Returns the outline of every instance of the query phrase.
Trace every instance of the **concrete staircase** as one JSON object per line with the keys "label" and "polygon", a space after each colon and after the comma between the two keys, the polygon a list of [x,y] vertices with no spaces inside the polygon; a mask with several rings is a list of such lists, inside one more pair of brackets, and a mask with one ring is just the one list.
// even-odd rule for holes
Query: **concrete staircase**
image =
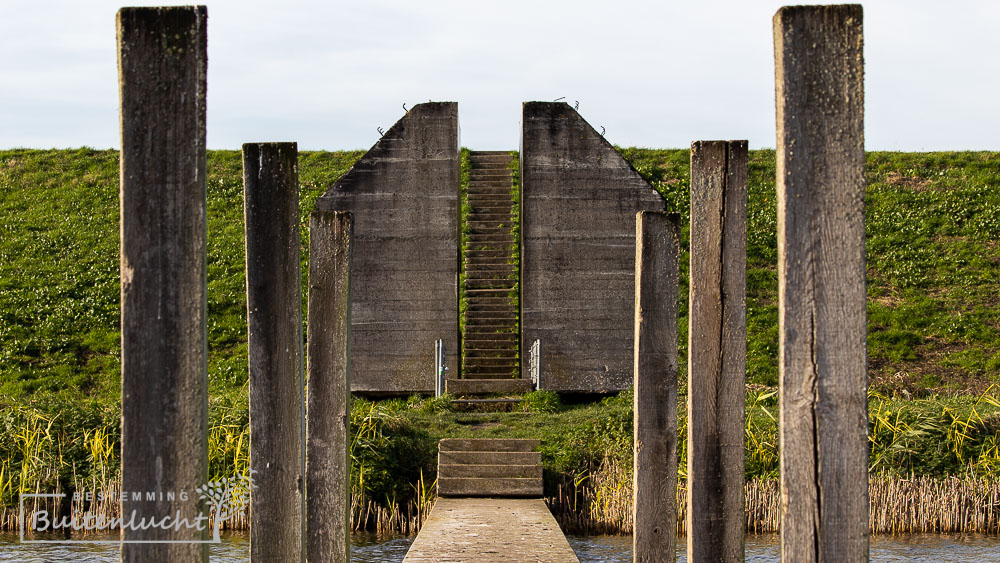
{"label": "concrete staircase", "polygon": [[540,440],[522,439],[444,439],[439,442],[438,495],[445,497],[541,497],[543,490],[541,455],[537,450]]}
{"label": "concrete staircase", "polygon": [[515,285],[519,268],[513,261],[513,246],[519,243],[512,236],[513,210],[511,155],[505,151],[480,151],[470,153],[470,180],[468,188],[468,203],[471,209],[468,217],[469,239],[463,258],[465,273],[464,287],[467,305],[463,342],[463,356],[462,379],[446,380],[446,391],[458,395],[478,395],[500,393],[522,393],[530,390],[530,382],[520,378],[519,353],[518,312],[508,295]]}

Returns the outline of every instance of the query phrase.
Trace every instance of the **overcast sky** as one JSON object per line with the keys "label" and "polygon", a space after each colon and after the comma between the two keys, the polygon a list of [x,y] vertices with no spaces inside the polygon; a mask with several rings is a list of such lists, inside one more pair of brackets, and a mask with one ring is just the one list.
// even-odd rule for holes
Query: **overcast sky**
{"label": "overcast sky", "polygon": [[[693,139],[749,139],[751,148],[774,147],[774,78],[771,16],[784,2],[764,0],[608,1],[370,1],[209,1],[208,148],[236,149],[249,141],[298,141],[301,150],[367,148],[404,113],[402,107],[429,100],[459,102],[462,145],[477,149],[512,149],[518,146],[521,101],[565,98],[614,143],[627,146],[687,147]],[[863,3],[866,65],[866,145],[869,150],[918,150],[1000,149],[1000,1],[957,1],[871,0]],[[0,34],[0,147],[119,147],[115,19],[121,0],[5,0]]]}

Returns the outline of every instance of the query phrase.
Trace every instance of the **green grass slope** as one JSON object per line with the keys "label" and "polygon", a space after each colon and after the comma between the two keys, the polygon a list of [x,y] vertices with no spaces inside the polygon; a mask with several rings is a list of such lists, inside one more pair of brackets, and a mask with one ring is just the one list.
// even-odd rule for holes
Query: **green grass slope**
{"label": "green grass slope", "polygon": [[[118,160],[117,152],[82,149],[73,151],[14,150],[0,151],[0,395],[15,399],[41,394],[87,395],[116,402],[119,392],[120,358]],[[207,212],[208,222],[208,330],[210,390],[215,395],[233,394],[247,382],[245,270],[242,163],[239,151],[209,151],[208,162]],[[330,153],[300,152],[299,171],[303,268],[308,258],[307,217],[317,198],[361,156],[362,150]]]}
{"label": "green grass slope", "polygon": [[[1000,154],[986,152],[904,153],[876,152],[866,155],[866,239],[869,326],[868,345],[870,378],[874,388],[884,393],[923,397],[929,393],[978,394],[1000,379]],[[747,360],[749,382],[776,386],[778,340],[775,151],[751,151],[749,162],[747,304],[748,341]],[[682,216],[682,247],[688,240],[690,176],[688,151],[626,148],[620,152],[650,181]],[[686,346],[687,251],[681,265],[681,345]]]}
{"label": "green grass slope", "polygon": [[[866,200],[870,374],[875,388],[884,393],[909,395],[978,393],[999,379],[1000,356],[1000,153],[869,153]],[[79,150],[0,150],[0,396],[16,401],[46,395],[88,396],[115,403],[119,390],[118,172],[116,151]],[[247,378],[241,161],[239,151],[211,151],[208,160],[208,319],[210,393],[215,397],[236,397]],[[748,378],[751,383],[770,386],[777,384],[777,257],[773,151],[751,151],[748,248]],[[627,148],[621,151],[688,221],[688,151]],[[353,164],[362,152],[300,153],[303,265],[308,257],[306,217],[318,196]],[[682,260],[681,349],[686,348],[687,255]]]}

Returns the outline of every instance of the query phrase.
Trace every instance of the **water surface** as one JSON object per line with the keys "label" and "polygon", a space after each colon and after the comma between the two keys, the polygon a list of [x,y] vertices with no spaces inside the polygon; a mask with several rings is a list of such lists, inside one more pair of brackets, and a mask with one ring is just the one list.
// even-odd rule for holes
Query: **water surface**
{"label": "water surface", "polygon": [[[1000,561],[1000,537],[979,535],[928,535],[884,536],[872,537],[870,561],[889,562],[937,563],[943,561],[959,563],[969,562]],[[80,543],[72,544],[19,544],[17,534],[0,534],[0,563],[15,562],[37,563],[57,561],[85,561],[115,563],[119,561],[118,545]],[[631,536],[568,536],[569,542],[583,563],[632,562]],[[373,534],[355,534],[352,538],[352,561],[367,563],[398,562],[402,560],[413,538],[404,536],[377,537]],[[245,534],[223,534],[222,543],[210,545],[210,558],[213,563],[246,563],[249,559],[249,536]],[[748,535],[746,541],[746,561],[750,563],[779,562],[779,540],[777,535]],[[677,561],[686,561],[684,538],[678,537]],[[98,538],[113,541],[119,537],[115,534]]]}

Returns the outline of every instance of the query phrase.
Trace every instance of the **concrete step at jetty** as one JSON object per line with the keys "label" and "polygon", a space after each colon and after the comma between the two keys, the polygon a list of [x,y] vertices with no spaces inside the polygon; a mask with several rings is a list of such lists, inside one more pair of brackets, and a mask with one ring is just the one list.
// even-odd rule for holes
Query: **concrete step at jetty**
{"label": "concrete step at jetty", "polygon": [[527,439],[444,439],[439,444],[438,495],[444,497],[541,497],[542,491],[541,453],[537,452],[539,441]]}
{"label": "concrete step at jetty", "polygon": [[502,479],[542,479],[542,467],[538,465],[473,465],[455,464],[453,465],[443,465],[439,466],[438,478],[452,479],[457,478]]}
{"label": "concrete step at jetty", "polygon": [[440,496],[487,497],[541,497],[541,489],[536,483],[537,479],[529,478],[445,478],[438,477],[438,483],[439,491],[446,490],[449,494]]}
{"label": "concrete step at jetty", "polygon": [[[480,451],[439,451],[439,464],[492,465],[503,464],[526,465],[536,465],[541,463],[541,454],[537,452],[501,451]],[[443,493],[439,489],[439,495]],[[443,496],[448,496],[445,492]]]}

